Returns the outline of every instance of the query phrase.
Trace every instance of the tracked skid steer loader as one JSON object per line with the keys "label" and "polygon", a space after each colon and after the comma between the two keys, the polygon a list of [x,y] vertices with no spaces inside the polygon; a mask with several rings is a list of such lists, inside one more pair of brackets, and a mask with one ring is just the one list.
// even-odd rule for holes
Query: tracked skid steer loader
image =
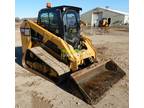
{"label": "tracked skid steer loader", "polygon": [[80,35],[80,18],[79,14],[82,9],[78,7],[68,6],[59,6],[57,7],[48,7],[40,10],[38,15],[37,22],[29,20],[24,20],[20,27],[22,44],[22,65],[26,68],[31,71],[35,71],[47,76],[55,82],[62,81],[69,78],[76,84],[79,90],[84,97],[87,103],[93,104],[99,101],[103,96],[107,90],[112,87],[112,85],[119,81],[125,74],[125,73],[112,59],[103,64],[99,65],[97,59],[97,52],[90,39],[88,36]]}

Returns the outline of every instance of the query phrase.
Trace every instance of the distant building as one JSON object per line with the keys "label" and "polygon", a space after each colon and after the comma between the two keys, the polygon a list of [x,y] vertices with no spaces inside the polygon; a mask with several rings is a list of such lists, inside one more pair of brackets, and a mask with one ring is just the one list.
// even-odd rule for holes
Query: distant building
{"label": "distant building", "polygon": [[98,7],[82,14],[81,16],[81,20],[85,22],[87,25],[93,26],[95,26],[93,25],[98,26],[99,22],[102,18],[110,18],[111,20],[111,24],[110,24],[111,26],[118,25],[129,24],[129,18],[128,13],[115,10],[114,10],[107,8],[102,8]]}

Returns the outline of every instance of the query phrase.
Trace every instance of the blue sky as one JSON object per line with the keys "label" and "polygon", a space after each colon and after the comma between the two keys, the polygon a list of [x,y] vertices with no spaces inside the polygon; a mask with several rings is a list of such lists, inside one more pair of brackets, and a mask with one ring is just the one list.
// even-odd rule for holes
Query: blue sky
{"label": "blue sky", "polygon": [[45,7],[47,2],[51,2],[52,4],[52,6],[69,5],[81,7],[83,9],[81,13],[83,13],[91,9],[98,7],[103,7],[108,6],[112,9],[120,10],[121,11],[128,12],[129,10],[129,4],[128,0],[15,0],[15,16],[18,17],[22,18],[23,17],[37,17],[37,15],[39,10]]}

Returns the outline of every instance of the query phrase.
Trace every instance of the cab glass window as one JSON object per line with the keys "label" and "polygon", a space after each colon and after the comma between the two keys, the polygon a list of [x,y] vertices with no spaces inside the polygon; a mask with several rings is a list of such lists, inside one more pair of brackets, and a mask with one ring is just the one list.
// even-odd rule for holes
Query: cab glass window
{"label": "cab glass window", "polygon": [[46,13],[42,13],[40,16],[40,19],[41,23],[45,24],[49,24],[49,18],[48,13],[44,12]]}
{"label": "cab glass window", "polygon": [[58,15],[55,13],[51,12],[50,11],[49,16],[50,25],[57,28],[58,26],[58,21],[59,23],[58,19]]}
{"label": "cab glass window", "polygon": [[76,23],[76,18],[74,13],[67,13],[67,22],[69,26],[74,26],[78,23]]}

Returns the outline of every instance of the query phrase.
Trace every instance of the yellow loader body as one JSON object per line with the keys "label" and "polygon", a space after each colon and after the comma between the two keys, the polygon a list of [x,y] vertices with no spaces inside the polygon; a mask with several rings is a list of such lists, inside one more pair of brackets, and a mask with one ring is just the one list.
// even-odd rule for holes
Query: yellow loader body
{"label": "yellow loader body", "polygon": [[[91,57],[91,58],[96,59],[96,51],[93,45],[92,46],[92,41],[86,36],[82,36],[83,41],[87,48],[86,50],[80,50],[82,51],[76,50],[70,45],[62,39],[54,34],[43,28],[37,24],[29,20],[28,21],[24,21],[21,26],[21,33],[22,43],[22,47],[23,55],[25,55],[27,49],[32,48],[34,46],[39,46],[36,44],[32,43],[31,39],[31,35],[30,30],[31,28],[36,31],[43,36],[43,43],[47,42],[48,40],[52,42],[58,46],[61,50],[64,56],[65,55],[66,55],[70,61],[70,68],[73,72],[74,71],[78,70],[78,66],[82,64],[84,59]],[[23,56],[23,59],[25,59],[25,56]],[[30,33],[25,33],[28,32]]]}

